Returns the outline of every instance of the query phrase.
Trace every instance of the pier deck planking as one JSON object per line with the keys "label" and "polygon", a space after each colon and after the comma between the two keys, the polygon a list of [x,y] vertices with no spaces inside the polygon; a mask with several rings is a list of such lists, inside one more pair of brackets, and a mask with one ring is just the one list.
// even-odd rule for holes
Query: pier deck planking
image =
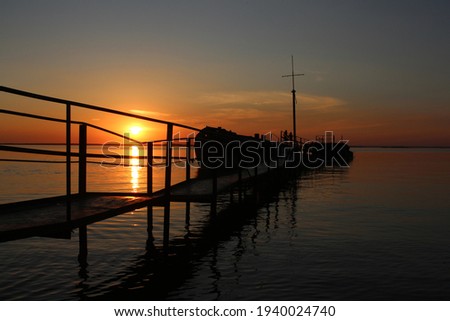
{"label": "pier deck planking", "polygon": [[[139,193],[132,194],[114,193],[87,193],[83,195],[73,195],[70,204],[70,220],[67,219],[67,212],[68,202],[65,196],[40,199],[0,205],[0,242],[13,240],[36,236],[40,236],[67,231],[90,224],[146,206],[161,205],[165,203],[164,191],[162,190],[150,195]],[[171,187],[170,196],[170,201],[179,202],[210,202],[214,196],[214,189],[219,193],[224,192],[234,185],[239,184],[239,174],[235,172],[230,174],[218,176],[216,181],[213,177],[191,179]],[[242,171],[240,180],[245,181],[254,177],[254,173],[247,171]],[[258,173],[260,175],[267,172],[261,169]],[[217,184],[215,189],[213,183]]]}

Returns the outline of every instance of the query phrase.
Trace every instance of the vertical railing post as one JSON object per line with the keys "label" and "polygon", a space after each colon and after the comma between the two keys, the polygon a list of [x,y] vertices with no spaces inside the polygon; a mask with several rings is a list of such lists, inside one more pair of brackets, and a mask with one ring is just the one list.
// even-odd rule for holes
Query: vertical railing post
{"label": "vertical railing post", "polygon": [[87,166],[87,125],[82,123],[79,128],[79,166],[78,177],[78,191],[80,195],[85,194],[86,192],[86,188]]}
{"label": "vertical railing post", "polygon": [[153,142],[148,142],[147,145],[147,194],[151,195],[153,192]]}
{"label": "vertical railing post", "polygon": [[66,217],[67,221],[71,221],[71,106],[68,102],[66,105],[66,206],[67,204]]}
{"label": "vertical railing post", "polygon": [[170,222],[170,193],[171,187],[172,153],[172,148],[173,124],[167,124],[166,147],[166,157],[165,180],[165,194],[164,217],[164,221],[163,244],[164,250],[167,254],[169,244]]}
{"label": "vertical railing post", "polygon": [[166,147],[166,158],[165,179],[165,190],[166,196],[170,196],[171,177],[172,163],[172,143],[173,127],[172,123],[167,125]]}
{"label": "vertical railing post", "polygon": [[[186,181],[190,181],[190,169],[191,163],[190,165],[191,151],[191,139],[192,138],[188,137],[186,143]],[[190,223],[190,203],[188,200],[186,203],[186,207],[185,220],[186,227],[188,230]]]}
{"label": "vertical railing post", "polygon": [[[148,142],[147,145],[147,194],[150,195],[153,193],[153,142]],[[153,243],[153,207],[150,203],[147,207],[147,231],[148,235],[147,244],[147,249],[149,249]]]}
{"label": "vertical railing post", "polygon": [[124,157],[125,155],[124,162],[124,166],[129,166],[130,164],[131,158],[130,145],[130,133],[126,132],[125,132],[123,137],[124,139]]}
{"label": "vertical railing post", "polygon": [[186,145],[186,181],[189,181],[190,179],[190,165],[191,147],[191,138],[187,138]]}

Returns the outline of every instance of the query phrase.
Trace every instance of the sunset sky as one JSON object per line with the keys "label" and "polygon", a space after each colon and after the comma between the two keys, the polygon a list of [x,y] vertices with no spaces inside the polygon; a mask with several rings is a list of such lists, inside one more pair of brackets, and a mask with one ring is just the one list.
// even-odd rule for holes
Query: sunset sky
{"label": "sunset sky", "polygon": [[[355,145],[409,145],[450,146],[450,2],[446,0],[308,1],[304,0],[214,1],[143,1],[66,1],[62,0],[46,1],[0,0],[0,85],[182,123],[201,128],[206,125],[223,127],[244,134],[272,132],[276,134],[285,129],[292,131],[291,80],[280,76],[291,73],[291,55],[295,56],[295,71],[306,75],[295,79],[298,95],[297,132],[300,137],[313,138],[327,130],[333,130],[338,138],[342,135]],[[0,114],[0,142],[64,141],[63,127]],[[98,113],[75,112],[73,117],[123,132],[134,126],[141,126],[141,139],[161,138],[162,127],[129,120],[121,120]],[[19,99],[0,92],[0,108],[64,117],[64,106]]]}

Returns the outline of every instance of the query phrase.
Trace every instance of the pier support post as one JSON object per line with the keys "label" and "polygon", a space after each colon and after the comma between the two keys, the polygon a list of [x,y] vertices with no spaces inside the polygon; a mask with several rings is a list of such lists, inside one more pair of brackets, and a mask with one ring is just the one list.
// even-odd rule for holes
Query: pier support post
{"label": "pier support post", "polygon": [[148,205],[147,208],[147,236],[148,234],[147,242],[152,242],[154,241],[153,232],[153,207],[152,205]]}
{"label": "pier support post", "polygon": [[217,205],[218,187],[218,175],[217,170],[213,170],[212,189],[211,209],[211,213],[212,215],[216,215],[217,213]]}
{"label": "pier support post", "polygon": [[88,246],[87,245],[87,225],[83,225],[79,227],[79,249],[78,262],[82,265],[87,265]]}
{"label": "pier support post", "polygon": [[258,174],[258,168],[256,165],[255,170],[255,176],[253,182],[253,196],[255,203],[258,203],[259,199],[259,188],[258,183],[259,179]]}
{"label": "pier support post", "polygon": [[241,203],[242,201],[242,170],[239,166],[238,173],[238,202]]}
{"label": "pier support post", "polygon": [[154,206],[151,205],[147,206],[147,234],[146,249],[149,250],[154,248],[154,244],[153,229],[153,207]]}
{"label": "pier support post", "polygon": [[192,202],[188,201],[186,203],[186,207],[185,224],[187,228],[190,224],[190,203]]}
{"label": "pier support post", "polygon": [[163,237],[163,248],[165,253],[168,253],[169,246],[170,226],[170,200],[165,201],[164,210],[164,218]]}

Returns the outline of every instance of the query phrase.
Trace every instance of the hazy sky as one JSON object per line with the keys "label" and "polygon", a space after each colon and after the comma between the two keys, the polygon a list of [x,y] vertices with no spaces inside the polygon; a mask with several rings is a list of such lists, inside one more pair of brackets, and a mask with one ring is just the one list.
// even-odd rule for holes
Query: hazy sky
{"label": "hazy sky", "polygon": [[[0,0],[0,85],[128,111],[200,127],[207,125],[224,127],[244,134],[291,129],[291,81],[280,76],[291,72],[290,58],[294,54],[296,71],[306,75],[295,79],[299,96],[297,133],[309,139],[330,129],[349,139],[354,144],[415,145],[450,145],[450,1],[394,1],[323,1],[319,0],[199,1],[111,1],[45,1]],[[26,122],[2,114],[1,141],[12,141],[12,136],[30,138]],[[0,109],[13,107],[19,110],[47,113],[47,106],[34,107],[21,100],[13,106],[8,96],[0,94]],[[110,122],[120,131],[130,124],[121,124],[97,114],[81,115],[90,121],[105,125]],[[152,126],[141,125],[149,132]]]}

